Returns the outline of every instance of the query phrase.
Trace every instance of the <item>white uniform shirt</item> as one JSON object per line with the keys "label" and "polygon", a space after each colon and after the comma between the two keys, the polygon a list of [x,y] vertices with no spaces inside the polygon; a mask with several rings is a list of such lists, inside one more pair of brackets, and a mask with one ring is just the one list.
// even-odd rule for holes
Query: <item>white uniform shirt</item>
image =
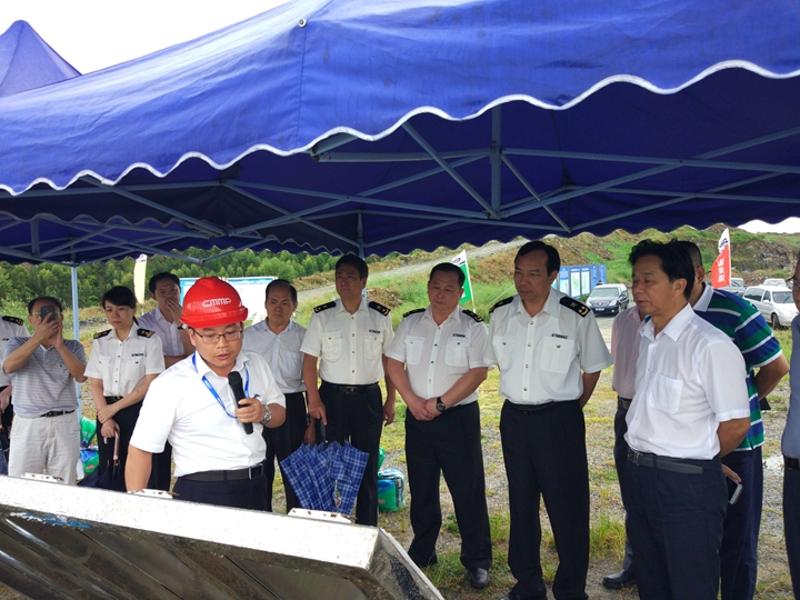
{"label": "white uniform shirt", "polygon": [[[543,309],[533,317],[528,314],[517,294],[508,302],[498,306],[492,312],[489,332],[490,342],[487,354],[487,363],[499,365],[500,373],[500,394],[516,404],[543,404],[552,401],[569,401],[578,399],[583,393],[582,372],[591,373],[599,371],[611,364],[611,358],[591,310],[572,300],[561,292],[551,289]],[[583,315],[560,303],[563,299],[581,309]]]}
{"label": "white uniform shirt", "polygon": [[[457,307],[440,326],[434,322],[430,307],[406,316],[400,324],[386,355],[405,364],[411,387],[415,394],[426,399],[435,398],[444,394],[470,369],[489,366],[486,360],[488,334],[486,326]],[[478,395],[477,390],[456,405],[464,405],[477,401]]]}
{"label": "white uniform shirt", "polygon": [[168,321],[163,315],[158,307],[148,312],[137,318],[138,326],[155,332],[161,341],[163,352],[165,356],[183,356],[185,352],[179,329],[180,323],[173,323]]}
{"label": "white uniform shirt", "polygon": [[636,372],[636,393],[626,418],[628,429],[625,437],[630,447],[638,451],[677,458],[696,459],[711,459],[719,453],[719,442],[716,431],[720,422],[750,416],[745,378],[738,375],[746,370],[741,353],[725,334],[694,313],[688,304],[655,336],[653,322],[649,320],[642,326]]}
{"label": "white uniform shirt", "polygon": [[319,373],[322,380],[330,383],[348,385],[364,385],[377,383],[383,376],[382,354],[389,348],[393,335],[391,321],[386,308],[376,303],[362,300],[355,314],[347,312],[339,299],[315,308],[301,347],[302,352],[319,358]]}
{"label": "white uniform shirt", "polygon": [[611,344],[611,354],[614,364],[612,386],[619,396],[629,400],[633,398],[635,390],[635,374],[640,342],[641,341],[640,332],[643,322],[639,315],[638,307],[632,306],[617,315],[612,325]]}
{"label": "white uniform shirt", "polygon": [[306,329],[292,320],[282,332],[276,334],[268,327],[266,321],[260,321],[245,329],[244,333],[243,350],[257,353],[267,360],[272,373],[276,380],[281,390],[285,394],[305,391],[305,386],[302,377],[303,354],[300,349]]}
{"label": "white uniform shirt", "polygon": [[[30,335],[22,320],[15,317],[3,316],[0,320],[0,363],[5,359],[6,351],[6,345],[9,340],[16,337],[29,337]],[[9,385],[10,379],[8,375],[0,368],[0,388]]]}
{"label": "white uniform shirt", "polygon": [[152,331],[133,327],[126,340],[120,341],[113,328],[97,335],[92,342],[91,353],[85,371],[85,376],[102,380],[104,396],[123,396],[133,390],[145,375],[158,374],[164,370],[164,357],[160,339]]}
{"label": "white uniform shirt", "polygon": [[[142,450],[156,454],[164,450],[166,440],[172,445],[177,477],[197,472],[216,470],[232,470],[254,466],[265,459],[266,448],[260,423],[253,424],[253,433],[248,435],[239,421],[231,416],[237,407],[233,393],[226,378],[216,375],[207,365],[197,352],[171,366],[153,381],[146,396],[130,444]],[[265,360],[256,354],[240,352],[234,370],[240,372],[246,393],[251,397],[259,395],[264,404],[274,403],[285,407],[285,400],[276,383]],[[203,376],[216,391],[225,407],[224,409],[203,382]]]}

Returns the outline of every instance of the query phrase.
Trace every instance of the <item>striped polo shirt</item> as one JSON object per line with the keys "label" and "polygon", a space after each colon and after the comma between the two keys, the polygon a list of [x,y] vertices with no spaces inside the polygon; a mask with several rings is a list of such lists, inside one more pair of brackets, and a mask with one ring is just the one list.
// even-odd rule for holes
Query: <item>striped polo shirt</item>
{"label": "striped polo shirt", "polygon": [[697,302],[692,308],[697,314],[727,335],[739,349],[745,361],[747,371],[746,380],[748,388],[751,424],[747,434],[737,450],[751,450],[764,445],[764,429],[758,394],[754,377],[754,371],[768,364],[782,355],[781,348],[769,325],[757,309],[749,302],[732,293],[704,284],[704,290]]}

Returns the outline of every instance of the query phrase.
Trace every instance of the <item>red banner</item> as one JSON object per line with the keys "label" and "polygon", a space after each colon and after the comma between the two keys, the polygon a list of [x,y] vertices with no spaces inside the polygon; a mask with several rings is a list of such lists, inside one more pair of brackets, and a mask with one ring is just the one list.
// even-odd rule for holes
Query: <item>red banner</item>
{"label": "red banner", "polygon": [[718,288],[729,286],[731,281],[731,252],[729,234],[728,229],[725,229],[718,243],[719,254],[712,266],[710,275],[712,286]]}

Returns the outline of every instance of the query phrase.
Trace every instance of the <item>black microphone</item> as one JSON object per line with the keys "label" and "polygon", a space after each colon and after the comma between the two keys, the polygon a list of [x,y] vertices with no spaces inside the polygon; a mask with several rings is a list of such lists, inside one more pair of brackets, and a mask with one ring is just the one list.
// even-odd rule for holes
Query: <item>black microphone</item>
{"label": "black microphone", "polygon": [[[231,371],[228,376],[228,382],[233,392],[238,407],[239,405],[239,401],[246,397],[243,387],[242,379],[240,373],[235,371]],[[249,435],[253,433],[253,427],[252,423],[243,423],[245,433]]]}

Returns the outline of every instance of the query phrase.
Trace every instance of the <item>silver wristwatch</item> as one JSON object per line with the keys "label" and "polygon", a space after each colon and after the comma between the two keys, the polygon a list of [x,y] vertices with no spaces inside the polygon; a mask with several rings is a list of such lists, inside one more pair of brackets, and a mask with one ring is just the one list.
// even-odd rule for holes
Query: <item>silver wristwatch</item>
{"label": "silver wristwatch", "polygon": [[262,426],[266,427],[272,418],[272,414],[270,409],[267,405],[263,405],[264,407],[264,415],[261,421]]}

